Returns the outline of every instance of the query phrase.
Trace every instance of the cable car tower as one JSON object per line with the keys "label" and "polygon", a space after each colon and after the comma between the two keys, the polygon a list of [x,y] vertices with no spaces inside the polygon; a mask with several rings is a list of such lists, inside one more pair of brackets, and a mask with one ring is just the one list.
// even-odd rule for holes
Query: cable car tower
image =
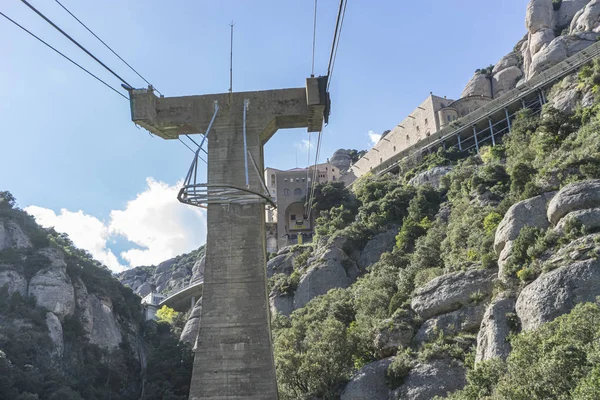
{"label": "cable car tower", "polygon": [[[279,129],[306,127],[309,132],[320,132],[329,110],[329,96],[327,90],[327,77],[307,78],[305,87],[251,92],[240,92],[178,97],[157,97],[151,89],[130,89],[132,121],[165,140],[177,140],[179,136],[200,133],[204,134],[178,197],[181,202],[207,209],[207,248],[202,312],[189,399],[222,399],[269,400],[278,399],[271,336],[266,271],[265,205],[273,205],[263,178],[264,163],[263,146]],[[207,155],[207,183],[198,180],[198,162],[201,151]]]}

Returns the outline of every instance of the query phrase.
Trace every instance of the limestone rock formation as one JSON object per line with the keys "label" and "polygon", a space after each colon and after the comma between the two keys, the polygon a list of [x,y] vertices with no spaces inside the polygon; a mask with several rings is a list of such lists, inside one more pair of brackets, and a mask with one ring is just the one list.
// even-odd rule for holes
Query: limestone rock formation
{"label": "limestone rock formation", "polygon": [[479,328],[486,309],[483,303],[476,304],[463,307],[455,311],[437,316],[427,320],[422,324],[414,339],[416,343],[421,343],[433,340],[442,332],[444,335],[451,336],[463,332],[476,332]]}
{"label": "limestone rock formation", "polygon": [[516,87],[517,82],[523,77],[523,73],[519,67],[515,66],[511,66],[501,70],[493,75],[493,82],[494,98],[498,97],[512,89]]}
{"label": "limestone rock formation", "polygon": [[345,288],[351,285],[353,280],[342,263],[339,260],[331,258],[310,269],[301,279],[294,296],[294,310],[303,307],[313,298],[327,293],[330,289],[337,288]]}
{"label": "limestone rock formation", "polygon": [[511,316],[516,317],[515,310],[515,300],[507,295],[501,294],[494,299],[488,307],[484,314],[477,338],[477,343],[476,362],[484,361],[493,358],[497,358],[506,359],[511,349],[508,340],[508,336],[511,330],[511,323],[515,322],[510,320]]}
{"label": "limestone rock formation", "polygon": [[180,341],[183,342],[190,343],[194,348],[196,343],[196,342],[199,331],[201,318],[202,304],[202,297],[196,303],[184,327],[180,336]]}
{"label": "limestone rock formation", "polygon": [[579,210],[571,212],[565,216],[560,220],[555,228],[555,232],[562,233],[565,229],[566,225],[570,222],[574,222],[580,225],[584,228],[588,230],[595,230],[600,228],[600,208],[593,208],[591,209]]}
{"label": "limestone rock formation", "polygon": [[69,316],[73,314],[75,309],[75,304],[74,289],[70,279],[64,267],[48,267],[36,273],[31,279],[29,283],[29,295],[35,297],[37,305],[45,308],[53,313],[62,320],[65,316]]}
{"label": "limestone rock formation", "polygon": [[474,293],[481,293],[481,297],[491,294],[496,273],[496,270],[470,270],[463,272],[456,272],[443,275],[434,279],[421,288],[417,289],[411,303],[411,307],[424,319],[428,319],[438,315],[454,311],[472,302],[471,297]]}
{"label": "limestone rock formation", "polygon": [[393,228],[385,232],[375,235],[367,244],[361,253],[357,263],[358,267],[362,270],[364,270],[369,266],[379,261],[382,254],[393,249],[395,242],[395,238],[398,232],[398,228]]}
{"label": "limestone rock formation", "polygon": [[597,32],[600,25],[600,1],[596,0],[593,0],[588,2],[580,1],[576,3],[587,3],[585,7],[576,12],[570,25],[570,32],[573,33],[591,31]]}
{"label": "limestone rock formation", "polygon": [[495,75],[504,70],[513,67],[519,67],[520,63],[519,57],[516,52],[512,52],[502,58],[493,68],[492,73]]}
{"label": "limestone rock formation", "polygon": [[293,261],[296,256],[300,254],[300,252],[289,252],[289,253],[278,255],[268,261],[267,266],[267,277],[269,278],[278,273],[283,273],[287,275],[291,274],[293,271]]}
{"label": "limestone rock formation", "polygon": [[130,269],[119,274],[117,277],[122,284],[131,288],[137,294],[142,297],[147,295],[152,292],[162,293],[166,295],[184,288],[188,286],[191,282],[196,282],[203,278],[205,264],[202,259],[204,254],[204,245],[198,249],[186,254],[181,255],[165,261],[156,266],[143,266]]}
{"label": "limestone rock formation", "polygon": [[386,383],[386,371],[392,360],[391,357],[368,364],[363,367],[354,375],[346,386],[340,397],[341,400],[363,400],[368,399],[377,400],[381,399],[383,400],[388,398],[389,389]]}
{"label": "limestone rock formation", "polygon": [[506,243],[517,238],[522,228],[526,226],[542,228],[547,228],[549,225],[546,215],[546,205],[551,200],[555,193],[551,192],[519,202],[510,207],[497,228],[495,236],[494,247],[497,254],[500,254]]}
{"label": "limestone rock formation", "polygon": [[569,265],[575,261],[582,261],[597,258],[600,253],[600,233],[594,233],[583,237],[577,238],[561,248],[548,258],[544,263],[544,267],[549,270]]}
{"label": "limestone rock formation", "polygon": [[389,398],[395,400],[429,400],[437,396],[445,397],[447,393],[462,389],[466,383],[466,371],[464,365],[459,361],[452,359],[447,358],[432,360],[425,363],[418,363],[404,380],[403,384],[392,393]]}
{"label": "limestone rock formation", "polygon": [[190,280],[190,284],[192,284],[201,280],[203,280],[204,276],[205,267],[206,261],[206,257],[203,255],[199,260],[195,262],[192,268],[192,276]]}
{"label": "limestone rock formation", "polygon": [[21,294],[22,296],[26,296],[27,292],[27,282],[24,276],[19,272],[15,270],[10,266],[4,265],[0,265],[0,288],[7,286],[8,293],[11,294],[17,292]]}
{"label": "limestone rock formation", "polygon": [[596,297],[600,295],[600,262],[592,259],[572,263],[542,275],[522,290],[516,302],[516,311],[521,321],[523,330],[536,329],[544,323],[551,321],[557,317],[569,312],[578,303],[595,301]]}
{"label": "limestone rock formation", "polygon": [[588,180],[567,185],[559,191],[548,205],[547,216],[549,221],[555,226],[564,216],[573,211],[596,208],[600,202],[600,180]]}
{"label": "limestone rock formation", "polygon": [[18,249],[30,248],[32,245],[30,240],[24,232],[19,224],[12,220],[8,219],[6,220],[0,220],[0,251],[11,248]]}
{"label": "limestone rock formation", "polygon": [[269,297],[270,310],[273,316],[278,313],[289,317],[294,310],[294,294],[284,294],[276,292],[272,292]]}
{"label": "limestone rock formation", "polygon": [[329,163],[336,167],[339,170],[343,172],[348,170],[352,163],[351,150],[347,149],[339,149],[334,152],[332,156],[329,160]]}
{"label": "limestone rock formation", "polygon": [[51,312],[46,312],[46,323],[51,341],[54,345],[54,349],[53,354],[55,357],[62,358],[64,350],[64,344],[62,324],[58,318],[55,314]]}
{"label": "limestone rock formation", "polygon": [[490,79],[484,74],[479,73],[475,73],[471,80],[467,84],[461,95],[461,98],[472,96],[481,96],[492,97],[492,91]]}
{"label": "limestone rock formation", "polygon": [[117,348],[122,340],[122,334],[115,316],[112,303],[109,299],[100,298],[92,293],[89,297],[91,307],[92,325],[90,336],[90,342],[97,345],[102,348],[110,350]]}
{"label": "limestone rock formation", "polygon": [[391,318],[382,321],[381,325],[375,337],[374,344],[378,351],[381,357],[388,357],[394,355],[398,348],[408,346],[411,342],[415,334],[415,329],[412,315],[408,314],[406,315],[395,315]]}
{"label": "limestone rock formation", "polygon": [[449,166],[444,166],[440,167],[435,167],[428,170],[420,173],[413,177],[408,183],[408,184],[416,187],[426,185],[424,184],[429,184],[436,189],[439,189],[441,184],[441,178],[451,172],[453,168]]}

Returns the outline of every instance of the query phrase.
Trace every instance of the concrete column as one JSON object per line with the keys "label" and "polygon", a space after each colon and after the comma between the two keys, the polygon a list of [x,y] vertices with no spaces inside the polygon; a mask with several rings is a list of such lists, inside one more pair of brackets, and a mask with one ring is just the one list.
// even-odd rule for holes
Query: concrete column
{"label": "concrete column", "polygon": [[509,133],[511,133],[512,129],[510,118],[508,110],[508,108],[505,108],[505,111],[506,117]]}
{"label": "concrete column", "polygon": [[[270,328],[266,273],[265,215],[263,203],[245,205],[235,204],[209,204],[207,215],[207,247],[201,326],[195,359],[189,400],[212,399],[217,400],[234,399],[271,400],[278,399]],[[209,184],[228,182],[241,187],[245,186],[244,151],[242,128],[242,108],[231,108],[229,117],[231,129],[220,129],[212,136],[209,148],[208,170]],[[247,134],[247,147],[261,170],[263,169],[262,144],[259,137],[261,130],[248,125]],[[258,186],[258,176],[250,174],[250,188]],[[252,118],[252,102],[247,117]]]}
{"label": "concrete column", "polygon": [[476,150],[478,154],[479,152],[479,145],[477,135],[476,127],[474,125],[473,128],[473,134]]}
{"label": "concrete column", "polygon": [[492,119],[490,118],[488,118],[489,123],[490,133],[493,147],[494,146],[496,145],[495,142],[493,126]]}
{"label": "concrete column", "polygon": [[460,134],[461,133],[457,134],[457,139],[458,143],[459,151],[462,151],[462,147]]}

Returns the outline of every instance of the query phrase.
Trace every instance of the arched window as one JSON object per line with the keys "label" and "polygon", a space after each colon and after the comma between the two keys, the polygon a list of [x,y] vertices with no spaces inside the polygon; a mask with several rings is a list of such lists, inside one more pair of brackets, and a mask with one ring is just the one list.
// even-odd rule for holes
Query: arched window
{"label": "arched window", "polygon": [[296,188],[294,191],[294,196],[298,196],[302,195],[302,190],[300,188]]}
{"label": "arched window", "polygon": [[283,195],[285,196],[289,196],[290,194],[290,190],[286,188],[286,189],[283,190]]}
{"label": "arched window", "polygon": [[275,186],[275,180],[276,182],[275,174],[271,174],[271,186]]}

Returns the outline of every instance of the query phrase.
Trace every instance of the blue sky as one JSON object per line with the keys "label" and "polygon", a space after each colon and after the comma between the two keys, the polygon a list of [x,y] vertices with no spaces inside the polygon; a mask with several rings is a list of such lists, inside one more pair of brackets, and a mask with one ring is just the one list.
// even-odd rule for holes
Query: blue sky
{"label": "blue sky", "polygon": [[[157,262],[203,243],[205,235],[204,214],[168,199],[191,162],[191,153],[178,142],[153,138],[130,122],[129,103],[0,17],[0,87],[4,95],[0,99],[2,166],[0,170],[0,189],[12,191],[22,207],[28,207],[43,224],[63,227],[81,247],[86,247],[115,270],[140,263]],[[430,93],[457,99],[475,70],[497,62],[525,33],[524,23],[527,0],[491,1],[459,0],[422,0],[417,2],[349,0],[342,36],[331,87],[332,111],[330,122],[323,134],[322,161],[340,147],[363,149],[370,147],[369,132],[379,133],[396,125]],[[313,0],[282,1],[240,0],[201,1],[113,0],[91,1],[60,0],[65,5],[167,96],[224,92],[229,88],[229,21],[235,21],[234,68],[234,90],[240,91],[302,86],[311,69]],[[119,82],[17,0],[0,4],[1,10],[113,85],[120,88]],[[110,53],[52,0],[29,1],[137,88],[146,84]],[[283,169],[306,166],[305,130],[280,131],[265,147],[266,165]],[[319,0],[316,74],[325,74],[338,4],[337,0]]]}

